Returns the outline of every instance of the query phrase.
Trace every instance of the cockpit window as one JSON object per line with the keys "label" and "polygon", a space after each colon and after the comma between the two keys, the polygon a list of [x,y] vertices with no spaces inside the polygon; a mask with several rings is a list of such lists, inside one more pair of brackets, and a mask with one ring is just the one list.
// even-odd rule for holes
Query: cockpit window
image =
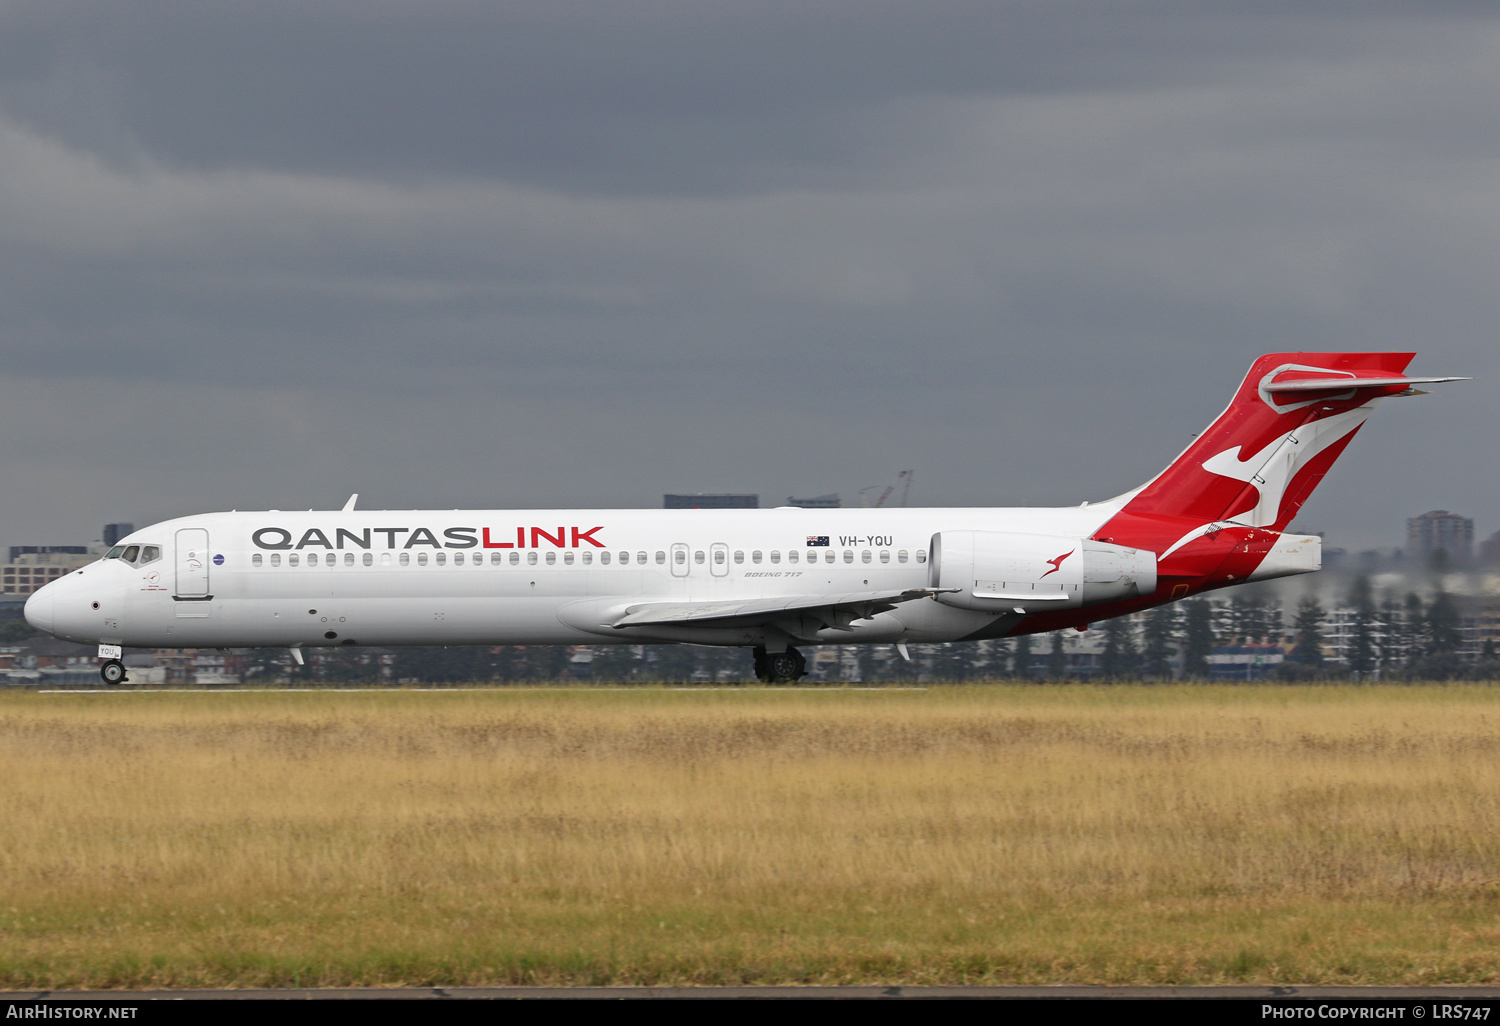
{"label": "cockpit window", "polygon": [[121,559],[132,564],[143,565],[153,562],[161,558],[161,550],[159,546],[149,545],[118,545],[110,549],[105,555],[104,559]]}

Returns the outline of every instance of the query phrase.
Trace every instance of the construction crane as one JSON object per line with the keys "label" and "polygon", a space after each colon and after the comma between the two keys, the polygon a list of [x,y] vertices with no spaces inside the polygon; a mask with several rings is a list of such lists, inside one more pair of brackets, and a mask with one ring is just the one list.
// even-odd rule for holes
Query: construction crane
{"label": "construction crane", "polygon": [[859,491],[862,506],[874,508],[879,508],[883,506],[898,486],[901,486],[901,497],[898,506],[902,507],[906,506],[915,469],[907,469],[899,472],[893,480],[873,503],[868,502],[867,493],[880,486],[870,486]]}

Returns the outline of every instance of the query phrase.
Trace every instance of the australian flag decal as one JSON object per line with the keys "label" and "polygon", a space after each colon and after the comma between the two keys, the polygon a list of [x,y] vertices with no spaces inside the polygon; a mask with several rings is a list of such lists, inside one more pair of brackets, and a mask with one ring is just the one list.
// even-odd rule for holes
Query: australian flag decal
{"label": "australian flag decal", "polygon": [[808,536],[806,542],[807,547],[826,547],[830,545],[830,536]]}

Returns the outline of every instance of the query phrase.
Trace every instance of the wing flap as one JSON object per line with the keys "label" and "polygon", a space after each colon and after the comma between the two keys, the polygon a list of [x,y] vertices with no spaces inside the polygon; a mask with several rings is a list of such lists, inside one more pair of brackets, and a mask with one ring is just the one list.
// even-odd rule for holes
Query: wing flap
{"label": "wing flap", "polygon": [[790,616],[809,616],[822,613],[831,626],[845,626],[854,619],[865,619],[894,608],[899,604],[956,589],[916,588],[912,589],[848,593],[839,595],[782,596],[756,599],[695,603],[652,603],[632,605],[610,625],[617,628],[675,625],[744,626],[771,622]]}

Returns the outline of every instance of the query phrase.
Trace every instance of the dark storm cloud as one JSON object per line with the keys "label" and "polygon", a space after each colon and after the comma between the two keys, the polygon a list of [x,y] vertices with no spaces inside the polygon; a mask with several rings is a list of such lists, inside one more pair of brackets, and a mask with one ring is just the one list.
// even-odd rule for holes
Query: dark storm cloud
{"label": "dark storm cloud", "polygon": [[[1040,503],[1102,498],[1147,478],[1217,411],[1254,355],[1276,349],[1420,349],[1418,371],[1481,374],[1494,369],[1499,192],[1500,19],[1478,5],[684,3],[680,4],[71,3],[0,3],[0,379],[8,482],[0,523],[13,541],[66,541],[106,519],[145,520],[204,508],[333,504],[355,489],[379,505],[654,504],[666,490],[759,490],[766,499],[864,487],[916,466],[920,503]],[[1439,505],[1486,518],[1500,492],[1460,456],[1494,433],[1479,387],[1456,386],[1430,399],[1382,408],[1309,508],[1307,520],[1370,545],[1399,542],[1402,517]]]}
{"label": "dark storm cloud", "polygon": [[[676,195],[837,185],[877,176],[940,131],[924,110],[902,107],[911,98],[1013,95],[1145,88],[1220,81],[1315,52],[1323,59],[1361,52],[1388,23],[1392,9],[1370,4],[1340,18],[1304,5],[824,2],[652,3],[128,3],[78,5],[51,0],[12,8],[0,46],[0,104],[39,131],[125,160],[141,149],[160,160],[191,168],[250,167],[347,173],[469,175],[589,192]],[[1468,7],[1411,6],[1429,20],[1444,9],[1461,16]]]}

